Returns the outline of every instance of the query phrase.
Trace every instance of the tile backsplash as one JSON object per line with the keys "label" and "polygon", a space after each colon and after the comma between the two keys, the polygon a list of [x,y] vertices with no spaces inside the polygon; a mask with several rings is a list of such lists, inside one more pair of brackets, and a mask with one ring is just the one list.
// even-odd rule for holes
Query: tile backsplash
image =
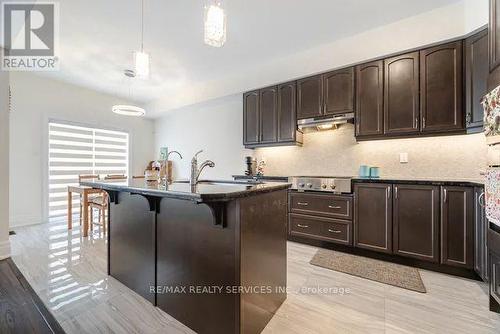
{"label": "tile backsplash", "polygon": [[[381,176],[393,177],[466,178],[480,178],[480,172],[485,170],[487,163],[487,145],[483,134],[460,135],[450,136],[367,141],[357,143],[354,137],[354,127],[348,123],[336,130],[310,133],[304,135],[304,145],[300,147],[277,147],[256,149],[255,156],[259,159],[265,158],[267,164],[265,172],[268,175],[330,175],[343,176],[357,175],[360,164],[380,167]],[[408,153],[408,163],[400,163],[400,153]]]}

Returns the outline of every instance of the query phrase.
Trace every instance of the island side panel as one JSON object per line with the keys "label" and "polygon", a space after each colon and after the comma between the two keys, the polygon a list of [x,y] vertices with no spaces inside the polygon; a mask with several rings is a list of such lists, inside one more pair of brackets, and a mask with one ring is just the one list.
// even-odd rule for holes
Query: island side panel
{"label": "island side panel", "polygon": [[286,298],[287,270],[287,264],[286,260],[287,252],[287,190],[283,190],[241,199],[240,206],[241,236],[240,240],[241,260],[241,286],[246,287],[263,287],[270,288],[270,293],[241,293],[241,333],[260,333],[271,319]]}
{"label": "island side panel", "polygon": [[[157,217],[157,284],[159,288],[157,295],[157,306],[198,333],[234,334],[239,332],[239,294],[226,293],[226,291],[211,293],[193,293],[189,291],[190,287],[230,287],[239,285],[239,249],[236,237],[239,233],[239,228],[237,224],[237,207],[236,202],[225,203],[227,211],[226,228],[216,226],[210,208],[204,204],[198,204],[191,201],[168,198],[163,198],[160,203],[160,211]],[[183,287],[187,291],[180,291]]]}
{"label": "island side panel", "polygon": [[112,203],[110,205],[109,248],[108,259],[110,275],[155,305],[155,293],[150,291],[150,287],[155,287],[155,222],[156,216],[155,211],[150,211],[150,205],[147,199],[140,195],[134,195],[124,192],[118,192],[118,204]]}

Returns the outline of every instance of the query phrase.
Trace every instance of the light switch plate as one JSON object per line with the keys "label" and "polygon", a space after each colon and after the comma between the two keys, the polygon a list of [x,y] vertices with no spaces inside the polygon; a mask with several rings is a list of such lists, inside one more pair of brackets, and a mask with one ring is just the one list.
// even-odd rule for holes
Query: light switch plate
{"label": "light switch plate", "polygon": [[400,158],[400,163],[408,163],[408,153],[400,153],[399,160]]}

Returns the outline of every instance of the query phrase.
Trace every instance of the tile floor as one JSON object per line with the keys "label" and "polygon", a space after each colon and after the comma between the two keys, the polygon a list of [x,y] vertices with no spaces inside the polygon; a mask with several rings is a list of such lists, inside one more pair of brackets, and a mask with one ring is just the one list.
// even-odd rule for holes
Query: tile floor
{"label": "tile floor", "polygon": [[[309,261],[317,248],[290,242],[288,246],[288,285],[291,291],[286,300],[263,333],[464,333],[500,333],[500,315],[488,311],[487,285],[479,282],[421,270],[421,274],[428,293],[421,294],[310,265]],[[52,313],[68,333],[193,333],[190,329],[147,302],[113,278],[106,275],[106,241],[97,229],[87,238],[82,238],[78,226],[68,232],[65,219],[53,219],[50,223],[14,229],[18,235],[11,236],[13,260]],[[339,292],[317,293],[317,288],[338,288]]]}

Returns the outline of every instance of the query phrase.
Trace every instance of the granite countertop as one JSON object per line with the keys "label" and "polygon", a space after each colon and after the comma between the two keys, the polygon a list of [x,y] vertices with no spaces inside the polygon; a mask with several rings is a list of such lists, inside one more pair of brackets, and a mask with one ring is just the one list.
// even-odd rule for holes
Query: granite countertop
{"label": "granite countertop", "polygon": [[260,176],[238,175],[233,175],[232,177],[236,180],[250,180],[255,179],[267,181],[271,181],[276,182],[274,181],[288,182],[289,177],[285,176],[270,176],[266,175]]}
{"label": "granite countertop", "polygon": [[253,183],[242,181],[201,181],[193,190],[188,181],[175,181],[167,187],[154,183],[146,183],[144,179],[128,179],[130,180],[110,181],[82,181],[80,185],[111,191],[120,191],[129,192],[158,197],[166,197],[189,200],[200,202],[231,201],[235,199],[254,195],[269,192],[287,189],[290,187],[290,183],[274,182]]}
{"label": "granite countertop", "polygon": [[351,182],[358,183],[365,182],[372,183],[394,183],[399,184],[403,183],[408,184],[413,184],[432,185],[439,186],[443,185],[454,186],[484,186],[485,180],[480,178],[461,179],[461,178],[452,179],[446,178],[415,178],[407,177],[403,178],[397,177],[389,177],[384,176],[377,178],[370,178],[354,177]]}

